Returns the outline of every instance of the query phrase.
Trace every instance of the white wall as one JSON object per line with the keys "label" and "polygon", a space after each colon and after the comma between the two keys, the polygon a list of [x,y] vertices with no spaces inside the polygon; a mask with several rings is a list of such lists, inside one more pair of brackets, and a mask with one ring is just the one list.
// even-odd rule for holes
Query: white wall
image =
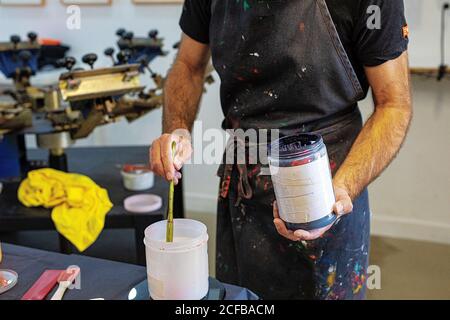
{"label": "white wall", "polygon": [[[377,234],[450,243],[450,150],[449,146],[450,130],[450,82],[437,83],[433,80],[414,79],[415,116],[409,137],[400,155],[382,177],[371,186],[371,201],[374,218],[373,231]],[[112,7],[84,7],[82,11],[82,30],[72,31],[65,28],[65,8],[56,0],[48,0],[45,8],[0,8],[0,40],[8,38],[11,33],[18,33],[24,36],[28,30],[35,30],[44,37],[57,37],[72,45],[74,49],[71,54],[79,58],[82,54],[91,51],[99,53],[115,42],[114,31],[121,26],[134,31],[136,35],[145,35],[151,28],[158,28],[167,40],[168,48],[178,40],[180,32],[177,23],[182,7],[177,5],[133,6],[130,0],[115,0]],[[410,57],[413,66],[437,66],[439,62],[439,33],[441,0],[405,0],[411,33]],[[156,111],[130,126],[124,122],[97,129],[92,136],[76,145],[148,145],[161,131],[161,111]],[[186,197],[188,210],[214,213],[217,190],[216,166],[188,165],[185,174]],[[219,127],[222,119],[219,103],[219,88],[217,83],[208,88],[208,92],[204,97],[199,119],[203,121],[203,128]],[[154,65],[157,70],[162,72],[169,68],[173,55],[157,60]],[[373,106],[369,98],[361,106],[366,117],[372,112]],[[35,81],[47,81],[53,77],[47,75]],[[450,41],[446,41],[449,48],[446,53],[450,53]],[[450,35],[450,16],[447,31]],[[100,63],[108,64],[104,58]],[[450,54],[447,58],[450,63]]]}
{"label": "white wall", "polygon": [[[40,36],[59,39],[73,47],[69,53],[80,61],[83,54],[90,52],[98,53],[100,59],[95,66],[110,66],[110,59],[103,56],[104,49],[115,45],[117,41],[116,30],[123,27],[134,32],[136,36],[146,36],[151,29],[159,29],[162,35],[166,40],[166,50],[170,50],[171,54],[166,57],[158,58],[153,65],[155,71],[165,73],[173,60],[174,51],[171,46],[180,39],[180,30],[178,26],[178,19],[181,13],[181,5],[132,5],[132,0],[114,0],[112,6],[89,6],[81,7],[81,30],[69,30],[66,26],[67,17],[66,6],[62,5],[59,0],[48,0],[46,6],[37,8],[31,7],[0,7],[0,41],[6,41],[12,33],[18,34],[25,38],[28,31],[32,30],[37,32]],[[161,130],[161,111],[156,111],[132,125],[123,122],[97,130],[89,139],[77,143],[77,145],[111,145],[148,144]],[[57,74],[52,72],[38,76],[33,81],[40,84],[44,83],[49,84],[57,80]],[[0,82],[4,83],[5,79],[0,78]]]}
{"label": "white wall", "polygon": [[[450,1],[444,0],[404,0],[407,18],[410,31],[410,40],[411,65],[417,67],[436,67],[440,62],[440,40],[441,18],[441,8],[443,4]],[[450,62],[450,12],[447,10],[447,24],[446,29],[447,39],[446,44],[447,62]]]}

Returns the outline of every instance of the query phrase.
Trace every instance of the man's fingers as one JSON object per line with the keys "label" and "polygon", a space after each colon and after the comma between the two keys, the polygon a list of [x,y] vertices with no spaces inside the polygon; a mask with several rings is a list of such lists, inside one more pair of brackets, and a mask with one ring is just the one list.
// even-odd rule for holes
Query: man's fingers
{"label": "man's fingers", "polygon": [[296,230],[294,233],[295,236],[302,240],[307,240],[305,241],[312,240],[313,238],[312,234],[308,231],[304,230]]}
{"label": "man's fingers", "polygon": [[337,187],[335,187],[335,190],[336,202],[334,206],[333,211],[339,216],[341,216],[352,212],[353,210],[353,204],[351,199],[346,189]]}
{"label": "man's fingers", "polygon": [[170,181],[173,180],[175,172],[175,168],[173,162],[172,146],[173,140],[171,135],[167,135],[162,138],[163,139],[161,143],[161,156],[162,164],[164,168],[164,175],[166,179]]}
{"label": "man's fingers", "polygon": [[174,176],[173,181],[175,185],[178,185],[179,181],[180,179],[181,181],[182,175],[180,172],[176,171],[175,172]]}
{"label": "man's fingers", "polygon": [[180,136],[179,135],[176,139],[177,147],[175,156],[173,162],[175,169],[179,171],[186,162],[191,158],[192,152],[192,148],[190,140],[184,137]]}
{"label": "man's fingers", "polygon": [[299,241],[300,239],[295,235],[293,231],[287,229],[285,224],[279,217],[279,212],[278,208],[277,203],[278,202],[274,201],[273,206],[274,224],[277,231],[280,235],[292,241]]}
{"label": "man's fingers", "polygon": [[177,145],[175,155],[171,155],[173,156],[173,164],[176,170],[180,171],[184,163],[182,155],[183,153],[182,138],[180,137],[175,141]]}
{"label": "man's fingers", "polygon": [[163,166],[161,162],[160,146],[160,142],[159,140],[155,140],[152,145],[151,150],[151,167],[152,171],[161,176],[165,176],[164,170]]}
{"label": "man's fingers", "polygon": [[344,211],[347,215],[347,213],[351,213],[353,210],[353,204],[350,197],[345,198],[347,199],[342,200],[343,205],[344,209]]}
{"label": "man's fingers", "polygon": [[274,224],[278,233],[284,237],[290,240],[294,241],[298,241],[300,240],[297,236],[296,237],[292,231],[288,230],[287,229],[284,223],[281,219],[274,219]]}
{"label": "man's fingers", "polygon": [[344,207],[341,201],[339,201],[335,203],[333,209],[334,213],[338,216],[342,216],[344,213]]}
{"label": "man's fingers", "polygon": [[314,240],[320,237],[323,233],[321,230],[305,231],[307,230],[298,230],[294,232],[294,234],[295,236],[302,240],[309,241]]}
{"label": "man's fingers", "polygon": [[331,225],[330,225],[323,228],[307,231],[305,230],[298,230],[294,232],[294,235],[298,237],[302,240],[309,241],[314,240],[319,238],[327,231],[333,226]]}
{"label": "man's fingers", "polygon": [[176,170],[180,171],[183,165],[183,161],[180,158],[179,156],[178,157],[177,155],[173,161],[174,166]]}
{"label": "man's fingers", "polygon": [[[171,134],[164,134],[153,142],[149,155],[150,165],[152,171],[170,181],[174,180],[174,183],[178,183],[181,178],[181,174],[179,172],[186,161],[190,159],[192,152],[192,148],[190,140],[182,136]],[[172,148],[174,142],[176,145],[176,150],[174,155]]]}
{"label": "man's fingers", "polygon": [[334,211],[336,215],[340,216],[351,213],[353,209],[353,205],[351,200],[348,196],[348,198],[341,197],[334,205],[333,210]]}
{"label": "man's fingers", "polygon": [[276,199],[273,203],[273,215],[275,219],[279,218],[279,210],[277,204],[277,203]]}

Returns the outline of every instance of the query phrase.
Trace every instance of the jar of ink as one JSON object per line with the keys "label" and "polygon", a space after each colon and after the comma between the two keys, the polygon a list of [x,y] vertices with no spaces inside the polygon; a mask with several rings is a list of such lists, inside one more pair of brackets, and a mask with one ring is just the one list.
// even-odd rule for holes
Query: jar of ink
{"label": "jar of ink", "polygon": [[337,217],[333,212],[333,206],[335,202],[331,171],[326,147],[321,136],[316,134],[298,134],[283,137],[271,143],[269,150],[269,164],[280,216],[290,230],[312,230],[322,228],[334,223]]}

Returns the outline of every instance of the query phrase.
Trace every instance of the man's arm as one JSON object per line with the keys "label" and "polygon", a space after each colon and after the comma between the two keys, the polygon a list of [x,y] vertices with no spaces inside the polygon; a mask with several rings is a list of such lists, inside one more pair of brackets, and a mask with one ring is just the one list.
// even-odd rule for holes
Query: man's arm
{"label": "man's arm", "polygon": [[[373,93],[375,108],[374,112],[361,131],[344,162],[336,174],[333,181],[336,200],[333,211],[339,216],[350,213],[353,209],[352,201],[373,181],[377,178],[392,161],[400,149],[405,139],[412,117],[412,109],[408,58],[407,51],[399,57],[376,67],[366,67],[366,74]],[[298,230],[294,232],[287,229],[283,221],[279,218],[278,207],[274,202],[274,224],[279,234],[293,241],[317,239],[325,233],[331,226],[312,231]]]}
{"label": "man's arm", "polygon": [[183,36],[178,55],[169,73],[165,84],[164,91],[163,126],[163,133],[171,133],[177,129],[185,129],[191,132],[197,113],[204,86],[205,70],[210,58],[209,46],[196,41],[184,34]]}
{"label": "man's arm", "polygon": [[392,161],[400,149],[405,139],[412,117],[412,110],[409,69],[407,51],[398,58],[376,67],[366,67],[366,74],[373,93],[375,110],[356,140],[343,164],[335,175],[334,182],[335,188],[346,190],[351,199],[355,199],[362,191],[366,187],[377,178]]}
{"label": "man's arm", "polygon": [[[186,161],[191,157],[192,149],[190,135],[198,110],[201,97],[203,92],[204,84],[205,70],[210,58],[210,51],[208,46],[194,40],[186,35],[183,35],[178,55],[168,75],[164,89],[163,124],[163,135],[154,141],[150,150],[150,161],[152,169],[155,173],[177,183],[181,176],[178,172]],[[172,142],[176,142],[177,146],[176,155],[174,159],[172,155]]]}

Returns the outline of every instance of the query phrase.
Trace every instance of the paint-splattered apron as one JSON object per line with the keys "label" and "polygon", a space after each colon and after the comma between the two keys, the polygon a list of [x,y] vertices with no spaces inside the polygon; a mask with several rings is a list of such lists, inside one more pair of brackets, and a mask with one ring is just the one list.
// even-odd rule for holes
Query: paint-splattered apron
{"label": "paint-splattered apron", "polygon": [[[299,132],[316,132],[322,135],[327,146],[333,173],[340,167],[362,127],[362,119],[356,104],[363,94],[360,84],[342,45],[327,7],[325,0],[272,1],[212,0],[211,45],[214,65],[222,80],[221,89],[222,108],[225,114],[224,128],[278,128],[284,134]],[[219,280],[250,288],[265,299],[364,299],[369,245],[369,209],[367,190],[354,201],[354,212],[342,218],[320,239],[306,242],[293,242],[278,235],[273,223],[272,204],[275,198],[270,177],[261,174],[261,164],[221,164],[218,174],[221,178],[218,211],[216,273]]]}

